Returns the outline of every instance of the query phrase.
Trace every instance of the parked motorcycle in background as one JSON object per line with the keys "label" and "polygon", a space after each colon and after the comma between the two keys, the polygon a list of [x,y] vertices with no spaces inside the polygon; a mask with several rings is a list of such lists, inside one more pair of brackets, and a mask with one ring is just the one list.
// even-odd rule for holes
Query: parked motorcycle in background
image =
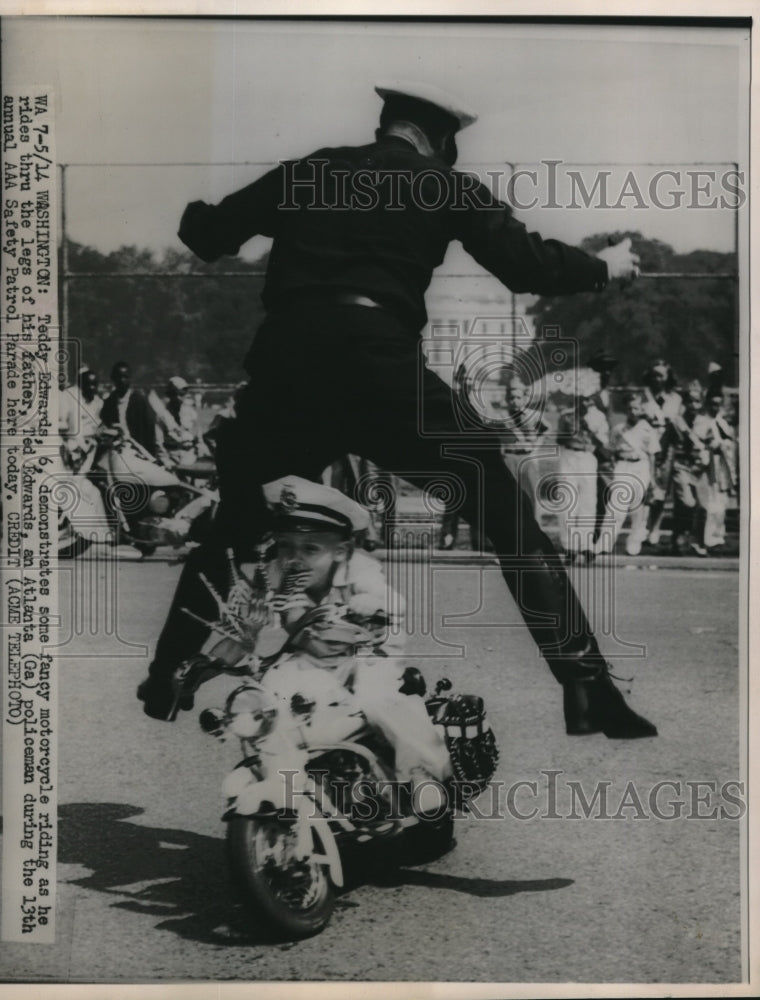
{"label": "parked motorcycle in background", "polygon": [[70,458],[66,470],[57,476],[56,493],[60,508],[59,557],[74,556],[84,551],[94,542],[112,545],[130,544],[144,555],[151,555],[158,546],[179,547],[189,542],[201,542],[209,529],[218,497],[214,491],[184,481],[161,465],[147,450],[116,428],[102,427],[84,452]]}

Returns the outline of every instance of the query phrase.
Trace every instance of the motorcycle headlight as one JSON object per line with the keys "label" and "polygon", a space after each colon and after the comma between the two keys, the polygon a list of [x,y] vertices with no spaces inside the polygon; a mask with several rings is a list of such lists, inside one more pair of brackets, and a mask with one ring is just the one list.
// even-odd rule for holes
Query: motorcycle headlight
{"label": "motorcycle headlight", "polygon": [[148,506],[151,512],[156,515],[164,515],[169,511],[171,503],[169,497],[165,491],[161,490],[154,490],[151,494],[149,499]]}
{"label": "motorcycle headlight", "polygon": [[242,687],[233,692],[230,696],[227,703],[227,713],[230,719],[229,728],[238,737],[251,739],[265,736],[272,730],[277,714],[277,707],[263,692],[256,688],[250,687]]}

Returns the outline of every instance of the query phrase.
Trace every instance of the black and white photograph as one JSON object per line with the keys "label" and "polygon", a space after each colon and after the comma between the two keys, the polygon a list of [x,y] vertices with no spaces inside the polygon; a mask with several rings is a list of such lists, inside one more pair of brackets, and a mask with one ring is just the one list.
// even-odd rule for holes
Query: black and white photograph
{"label": "black and white photograph", "polygon": [[3,126],[2,375],[3,790],[0,982],[11,985],[360,984],[416,996],[568,995],[585,986],[616,995],[757,995],[750,906],[750,533],[750,6],[729,6],[711,16],[579,16],[558,4],[557,16],[475,16],[461,7],[442,16],[264,15],[239,3],[231,16],[208,16],[8,15],[1,17]]}

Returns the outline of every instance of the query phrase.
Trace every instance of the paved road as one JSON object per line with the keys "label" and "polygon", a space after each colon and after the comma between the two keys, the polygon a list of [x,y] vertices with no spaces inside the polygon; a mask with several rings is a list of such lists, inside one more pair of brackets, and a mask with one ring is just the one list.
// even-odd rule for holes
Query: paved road
{"label": "paved road", "polygon": [[[220,788],[232,751],[199,732],[196,711],[170,726],[144,718],[133,696],[145,668],[140,645],[156,635],[172,593],[179,567],[156,560],[148,563],[80,563],[71,596],[66,612],[71,631],[60,670],[60,815],[58,939],[54,946],[5,945],[0,960],[0,979],[107,980],[252,980],[323,979],[632,982],[736,981],[740,975],[739,823],[731,819],[652,819],[647,796],[658,781],[682,782],[659,798],[664,813],[675,797],[690,803],[686,780],[724,782],[739,777],[737,633],[738,573],[620,570],[612,574],[583,570],[577,578],[599,621],[612,620],[602,642],[610,654],[642,654],[614,660],[620,676],[634,677],[632,700],[661,730],[658,739],[615,743],[602,736],[570,739],[563,733],[560,690],[539,661],[493,567],[439,566],[431,579],[420,563],[405,565],[399,583],[411,597],[416,633],[409,641],[430,681],[447,673],[459,688],[483,693],[503,751],[497,776],[506,787],[520,780],[536,782],[536,795],[525,785],[513,804],[524,813],[536,805],[541,813],[529,822],[508,815],[504,788],[497,803],[505,817],[457,820],[458,848],[437,862],[355,887],[340,899],[333,921],[321,936],[293,945],[266,945],[229,899],[224,868]],[[607,812],[622,819],[570,819],[570,781],[579,781],[588,799],[599,782],[609,782]],[[102,605],[89,607],[80,597],[96,584]],[[201,702],[217,702],[221,692],[208,685]],[[117,629],[104,610],[115,598]],[[556,772],[556,796],[551,799],[548,772]],[[634,818],[637,793],[647,818]]]}

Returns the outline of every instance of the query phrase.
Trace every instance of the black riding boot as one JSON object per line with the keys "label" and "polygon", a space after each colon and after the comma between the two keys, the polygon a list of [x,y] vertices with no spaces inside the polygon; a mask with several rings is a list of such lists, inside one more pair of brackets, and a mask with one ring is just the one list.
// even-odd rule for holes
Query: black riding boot
{"label": "black riding boot", "polygon": [[[157,644],[154,658],[149,669],[149,676],[138,686],[137,697],[144,703],[144,713],[155,719],[168,720],[174,700],[172,681],[174,670],[184,660],[198,652],[210,633],[208,628],[185,613],[184,608],[209,621],[218,619],[218,608],[212,595],[200,578],[201,572],[221,594],[226,595],[228,589],[230,568],[225,546],[221,543],[208,542],[191,553],[185,564],[164,626]],[[192,709],[192,698],[188,698],[181,707],[185,709]]]}
{"label": "black riding boot", "polygon": [[[518,602],[530,629],[555,678],[563,685],[563,703],[567,734],[584,735],[602,731],[608,738],[631,739],[658,735],[656,727],[630,708],[611,678],[608,665],[602,655],[569,579],[556,554],[539,551],[531,554],[526,561],[526,569],[520,575]],[[548,625],[536,620],[536,616],[549,616],[555,624]]]}

